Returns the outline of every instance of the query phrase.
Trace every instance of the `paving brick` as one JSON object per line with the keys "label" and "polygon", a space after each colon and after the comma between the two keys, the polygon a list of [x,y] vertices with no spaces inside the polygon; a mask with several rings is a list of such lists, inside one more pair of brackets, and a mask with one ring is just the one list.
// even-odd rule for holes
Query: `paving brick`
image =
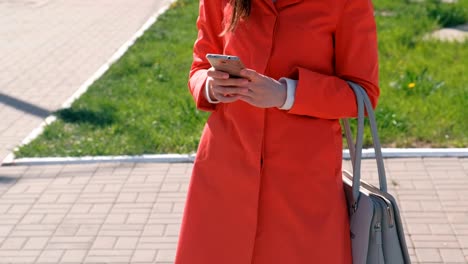
{"label": "paving brick", "polygon": [[132,263],[136,263],[147,262],[154,263],[155,258],[156,256],[157,250],[136,250],[131,260]]}
{"label": "paving brick", "polygon": [[181,186],[179,190],[180,191],[184,193],[187,193],[189,188],[189,183],[181,183]]}
{"label": "paving brick", "polygon": [[25,215],[21,220],[20,224],[37,224],[41,223],[45,216],[45,214],[27,214],[29,215]]}
{"label": "paving brick", "polygon": [[440,253],[442,257],[444,263],[466,263],[465,260],[465,258],[461,249],[440,249]]}
{"label": "paving brick", "polygon": [[141,203],[151,203],[155,202],[158,194],[153,192],[149,192],[151,193],[139,193],[138,197],[136,201],[136,202]]}
{"label": "paving brick", "polygon": [[438,249],[433,248],[429,248],[427,249],[416,249],[416,255],[419,261],[422,262],[426,262],[441,263],[442,259],[442,258]]}
{"label": "paving brick", "polygon": [[403,200],[399,205],[400,208],[405,211],[422,211],[422,207],[420,201],[409,201]]}
{"label": "paving brick", "polygon": [[45,248],[47,243],[49,239],[49,237],[31,237],[30,239],[29,237],[24,247],[24,249],[27,250],[41,250]]}
{"label": "paving brick", "polygon": [[159,250],[157,254],[156,262],[157,261],[173,261],[175,258],[175,250]]}
{"label": "paving brick", "polygon": [[147,203],[140,202],[142,203],[131,203],[133,204],[128,203],[118,204],[114,205],[112,209],[112,213],[123,213],[144,214],[149,214],[154,206],[152,205],[154,204],[145,202]]}
{"label": "paving brick", "polygon": [[64,263],[82,263],[86,256],[87,252],[87,250],[75,250],[71,249],[73,250],[66,250],[62,257],[61,261],[59,262]]}
{"label": "paving brick", "polygon": [[80,172],[85,174],[86,175],[74,176],[72,179],[70,183],[71,185],[82,186],[88,184],[91,179],[90,175],[92,175],[92,173],[88,172]]}
{"label": "paving brick", "polygon": [[458,235],[457,237],[462,248],[464,249],[468,249],[468,234],[464,235]]}
{"label": "paving brick", "polygon": [[452,224],[452,226],[454,230],[455,233],[461,236],[468,235],[468,223],[466,224]]}
{"label": "paving brick", "polygon": [[162,224],[158,224],[160,225],[145,225],[142,235],[142,236],[151,237],[158,236],[162,236],[166,227],[166,226]]}
{"label": "paving brick", "polygon": [[173,215],[169,216],[152,215],[148,221],[149,224],[181,224],[181,220],[182,214],[178,215],[174,213]]}
{"label": "paving brick", "polygon": [[7,213],[10,214],[23,214],[27,212],[29,210],[30,206],[30,205],[26,204],[28,205],[18,204],[14,204],[16,205],[11,206]]}
{"label": "paving brick", "polygon": [[457,224],[464,224],[468,223],[468,213],[466,210],[463,212],[447,212],[447,216],[450,222],[450,223]]}
{"label": "paving brick", "polygon": [[122,192],[145,192],[147,193],[158,192],[160,188],[160,184],[158,183],[150,183],[144,182],[142,183],[126,183],[122,189]]}
{"label": "paving brick", "polygon": [[139,238],[140,237],[119,237],[114,247],[116,249],[135,249],[137,245]]}
{"label": "paving brick", "polygon": [[179,236],[180,226],[179,224],[168,224],[166,228],[165,236],[173,236],[177,237]]}
{"label": "paving brick", "polygon": [[62,214],[58,213],[50,213],[45,215],[41,222],[43,224],[57,224],[61,223],[65,216],[65,215],[63,212]]}
{"label": "paving brick", "polygon": [[100,235],[107,236],[115,235],[116,236],[125,236],[129,237],[136,236],[140,236],[144,228],[144,226],[139,224],[135,224],[115,225],[105,224],[101,227],[100,234]]}
{"label": "paving brick", "polygon": [[60,204],[61,203],[66,203],[64,204],[73,203],[77,200],[78,196],[77,194],[61,194],[57,201],[56,202]]}
{"label": "paving brick", "polygon": [[70,211],[70,213],[75,214],[82,214],[89,213],[94,204],[90,203],[80,203],[78,204],[74,204]]}
{"label": "paving brick", "polygon": [[185,203],[175,203],[173,208],[172,212],[177,213],[183,213],[185,207]]}
{"label": "paving brick", "polygon": [[[86,193],[87,194],[82,194],[78,199],[77,203],[91,203],[98,204],[102,203],[107,204],[112,203],[116,200],[117,194],[111,193]],[[83,193],[85,193],[86,192],[84,190]]]}
{"label": "paving brick", "polygon": [[108,214],[111,209],[113,205],[112,203],[105,203],[101,204],[94,204],[89,212],[89,214]]}
{"label": "paving brick", "polygon": [[138,193],[120,193],[117,199],[117,203],[132,203],[136,202],[137,196],[138,198]]}
{"label": "paving brick", "polygon": [[12,205],[13,204],[0,204],[0,214],[3,214],[7,212]]}
{"label": "paving brick", "polygon": [[137,213],[133,214],[129,214],[129,215],[126,221],[127,224],[144,224],[146,223],[149,216],[149,214],[140,214]]}
{"label": "paving brick", "polygon": [[157,202],[154,207],[153,212],[156,213],[168,213],[172,212],[173,206],[174,206],[173,203],[168,202],[164,203]]}
{"label": "paving brick", "polygon": [[107,217],[105,221],[105,224],[123,224],[127,222],[128,214],[122,213],[118,213],[120,214],[111,214],[107,215]]}
{"label": "paving brick", "polygon": [[123,186],[123,184],[117,184],[113,183],[115,184],[105,184],[103,189],[102,192],[107,193],[119,193]]}
{"label": "paving brick", "polygon": [[62,215],[66,213],[69,209],[71,205],[63,204],[36,204],[31,208],[30,212],[32,213],[43,214],[49,214]]}
{"label": "paving brick", "polygon": [[162,236],[160,237],[141,237],[139,242],[142,243],[149,243],[166,244],[172,244],[177,243],[178,239],[177,237]]}
{"label": "paving brick", "polygon": [[133,251],[129,250],[93,250],[93,249],[88,252],[87,258],[86,256],[85,262],[100,262],[115,263],[120,262],[129,263],[132,256]]}
{"label": "paving brick", "polygon": [[68,214],[63,221],[63,223],[70,224],[102,224],[107,216],[106,214],[100,214],[94,213],[96,214]]}
{"label": "paving brick", "polygon": [[38,237],[51,236],[54,232],[54,230],[14,230],[12,233],[12,235],[20,237]]}
{"label": "paving brick", "polygon": [[92,244],[92,249],[112,249],[114,246],[117,240],[117,237],[109,236],[100,236],[96,238],[93,245]]}
{"label": "paving brick", "polygon": [[407,229],[412,235],[431,234],[431,232],[430,225],[420,223],[417,223],[413,224],[407,224]]}
{"label": "paving brick", "polygon": [[11,225],[15,225],[16,224],[22,219],[24,215],[20,214],[12,215],[14,214],[3,214],[1,215],[0,216],[0,237],[3,234],[5,226]]}
{"label": "paving brick", "polygon": [[177,183],[167,183],[163,185],[162,186],[160,191],[163,192],[176,192],[180,190],[180,187],[181,185]]}
{"label": "paving brick", "polygon": [[429,226],[432,234],[443,235],[453,235],[454,233],[450,225],[444,224],[430,224]]}
{"label": "paving brick", "polygon": [[25,244],[26,238],[22,237],[10,237],[3,241],[3,242],[1,245],[0,250],[18,250],[22,249],[23,245]]}
{"label": "paving brick", "polygon": [[44,250],[40,255],[37,261],[37,263],[59,263],[60,260],[64,252],[63,250]]}
{"label": "paving brick", "polygon": [[100,225],[86,224],[81,224],[75,235],[78,236],[97,236],[98,233],[100,228]]}

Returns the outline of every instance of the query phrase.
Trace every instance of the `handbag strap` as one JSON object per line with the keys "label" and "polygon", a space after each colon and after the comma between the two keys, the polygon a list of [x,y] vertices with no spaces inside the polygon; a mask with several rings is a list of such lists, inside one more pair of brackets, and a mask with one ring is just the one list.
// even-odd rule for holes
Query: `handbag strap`
{"label": "handbag strap", "polygon": [[358,123],[356,141],[356,145],[353,144],[352,134],[348,119],[343,119],[343,124],[345,129],[345,133],[352,162],[353,166],[353,204],[356,204],[359,198],[359,191],[361,175],[362,150],[363,146],[364,122],[365,117],[364,110],[368,112],[368,118],[370,125],[378,171],[379,181],[379,187],[382,192],[387,192],[387,182],[380,141],[378,136],[377,127],[375,119],[375,114],[372,105],[368,96],[364,89],[359,85],[348,80],[348,83],[355,93],[358,110]]}

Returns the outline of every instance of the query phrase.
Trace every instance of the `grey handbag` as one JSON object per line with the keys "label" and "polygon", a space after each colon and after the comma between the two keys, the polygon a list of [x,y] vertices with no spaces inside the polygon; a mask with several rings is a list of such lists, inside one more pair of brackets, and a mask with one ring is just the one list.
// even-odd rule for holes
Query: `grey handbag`
{"label": "grey handbag", "polygon": [[[354,145],[348,120],[343,118],[344,127],[353,166],[353,175],[343,170],[343,183],[349,210],[353,263],[358,264],[409,264],[410,260],[397,204],[395,200],[387,191],[387,184],[384,166],[374,113],[371,103],[364,89],[356,83],[348,82],[356,96],[358,111],[358,123],[356,145]],[[364,124],[365,115],[364,108],[367,112],[372,134],[378,170],[379,188],[361,180],[361,164]]]}

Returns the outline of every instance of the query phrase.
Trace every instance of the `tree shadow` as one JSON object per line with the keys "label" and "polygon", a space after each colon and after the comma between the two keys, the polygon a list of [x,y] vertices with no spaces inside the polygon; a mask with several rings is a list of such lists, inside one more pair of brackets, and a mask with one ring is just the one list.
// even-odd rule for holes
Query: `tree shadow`
{"label": "tree shadow", "polygon": [[116,118],[116,109],[113,107],[106,107],[97,111],[93,111],[85,109],[75,109],[69,108],[60,110],[54,113],[57,117],[65,122],[70,123],[77,123],[81,124],[86,123],[96,126],[102,127],[110,125],[114,123]]}
{"label": "tree shadow", "polygon": [[50,115],[50,111],[44,108],[37,106],[25,101],[0,92],[0,103],[11,106],[12,107],[23,112],[31,114],[38,117],[45,118]]}

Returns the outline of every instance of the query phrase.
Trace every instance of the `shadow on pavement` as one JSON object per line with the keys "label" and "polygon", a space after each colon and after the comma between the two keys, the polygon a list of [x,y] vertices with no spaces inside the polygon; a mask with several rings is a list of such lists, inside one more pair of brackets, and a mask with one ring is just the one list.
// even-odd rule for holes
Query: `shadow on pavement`
{"label": "shadow on pavement", "polygon": [[40,117],[45,118],[47,117],[52,113],[48,110],[40,107],[24,101],[13,97],[2,93],[0,91],[0,103],[7,105],[24,112],[27,113]]}
{"label": "shadow on pavement", "polygon": [[0,175],[0,184],[8,184],[13,183],[17,181],[17,178],[13,177],[3,176]]}

